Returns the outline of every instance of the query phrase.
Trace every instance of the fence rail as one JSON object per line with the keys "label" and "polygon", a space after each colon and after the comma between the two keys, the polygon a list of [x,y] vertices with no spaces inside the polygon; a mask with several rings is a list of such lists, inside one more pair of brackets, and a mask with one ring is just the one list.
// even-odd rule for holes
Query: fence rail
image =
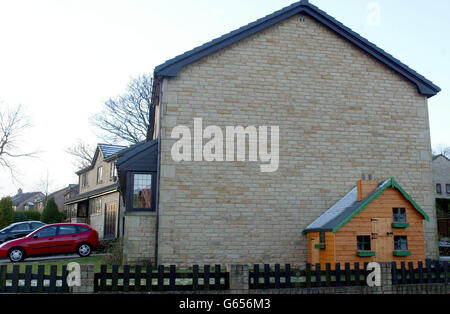
{"label": "fence rail", "polygon": [[106,265],[102,265],[100,273],[95,273],[94,278],[94,292],[101,292],[113,291],[134,292],[161,291],[193,291],[216,290],[229,290],[229,272],[222,272],[221,265],[215,265],[213,271],[209,265],[205,265],[201,272],[198,265],[194,265],[192,270],[186,271],[177,270],[175,265],[171,265],[168,269],[163,265],[159,265],[156,270],[151,266],[136,266],[132,267],[128,265],[124,266],[121,272],[118,265],[113,265],[111,271],[108,270]]}
{"label": "fence rail", "polygon": [[66,281],[68,273],[67,266],[62,266],[61,275],[58,275],[58,268],[55,264],[50,267],[50,274],[45,274],[45,265],[38,265],[37,273],[33,273],[31,265],[25,265],[25,272],[20,272],[20,265],[14,265],[11,273],[8,269],[6,265],[0,265],[0,293],[67,293],[70,291]]}

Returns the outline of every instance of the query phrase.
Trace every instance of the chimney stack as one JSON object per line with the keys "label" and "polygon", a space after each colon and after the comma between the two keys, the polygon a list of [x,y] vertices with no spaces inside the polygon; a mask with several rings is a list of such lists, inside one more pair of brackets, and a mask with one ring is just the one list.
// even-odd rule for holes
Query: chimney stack
{"label": "chimney stack", "polygon": [[19,195],[23,193],[23,192],[22,188],[19,188],[17,194]]}
{"label": "chimney stack", "polygon": [[376,190],[378,186],[378,182],[374,179],[374,175],[373,174],[369,174],[368,176],[368,180],[366,180],[366,174],[362,174],[362,179],[357,182],[357,201],[360,202],[367,198],[368,196]]}

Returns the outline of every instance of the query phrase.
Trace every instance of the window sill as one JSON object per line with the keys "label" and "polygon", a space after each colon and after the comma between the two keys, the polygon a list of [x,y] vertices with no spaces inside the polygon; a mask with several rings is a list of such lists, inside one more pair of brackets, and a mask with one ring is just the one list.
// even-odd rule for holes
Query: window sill
{"label": "window sill", "polygon": [[394,251],[394,256],[401,257],[407,257],[412,255],[410,251]]}
{"label": "window sill", "polygon": [[410,226],[410,224],[408,223],[392,223],[392,228],[409,228]]}
{"label": "window sill", "polygon": [[357,251],[357,256],[360,257],[374,257],[376,255],[375,252],[371,251],[359,251],[358,253]]}
{"label": "window sill", "polygon": [[324,244],[316,244],[315,247],[315,249],[326,249],[326,245]]}

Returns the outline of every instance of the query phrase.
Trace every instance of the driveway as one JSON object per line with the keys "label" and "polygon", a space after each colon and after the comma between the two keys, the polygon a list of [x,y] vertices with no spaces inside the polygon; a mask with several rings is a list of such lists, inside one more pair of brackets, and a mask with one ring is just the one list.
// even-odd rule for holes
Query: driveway
{"label": "driveway", "polygon": [[[82,258],[77,254],[74,254],[70,255],[64,255],[50,256],[38,257],[34,257],[27,258],[23,261],[25,262],[29,262],[48,261],[53,261],[69,259],[73,259]],[[0,264],[5,263],[11,263],[9,259],[0,259]],[[90,256],[94,257],[97,256],[103,256],[106,254],[91,254]]]}

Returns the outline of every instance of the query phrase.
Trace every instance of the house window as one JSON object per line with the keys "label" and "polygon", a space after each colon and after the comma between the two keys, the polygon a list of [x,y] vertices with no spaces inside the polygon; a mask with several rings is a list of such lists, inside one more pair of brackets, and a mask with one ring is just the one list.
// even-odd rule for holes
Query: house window
{"label": "house window", "polygon": [[102,204],[101,197],[97,197],[99,198],[90,199],[90,203],[89,205],[91,213],[92,214],[97,214],[102,212]]}
{"label": "house window", "polygon": [[81,181],[82,187],[87,187],[87,173],[83,173],[81,176]]}
{"label": "house window", "polygon": [[115,166],[115,162],[112,162],[110,165],[110,179],[113,180],[114,180],[117,175],[117,171]]}
{"label": "house window", "polygon": [[406,223],[406,209],[404,208],[393,208],[393,219],[394,223]]}
{"label": "house window", "polygon": [[357,239],[357,250],[360,251],[371,251],[371,240],[370,236],[358,236]]}
{"label": "house window", "polygon": [[406,251],[408,250],[407,237],[405,236],[395,236],[394,239],[394,250],[399,251]]}
{"label": "house window", "polygon": [[441,194],[442,193],[441,184],[436,184],[436,192],[437,194]]}
{"label": "house window", "polygon": [[449,194],[450,194],[450,184],[446,184],[446,193]]}
{"label": "house window", "polygon": [[152,209],[152,174],[133,174],[133,192],[132,196],[133,198],[132,203],[133,209]]}
{"label": "house window", "polygon": [[98,184],[102,183],[103,179],[103,167],[101,166],[102,167],[98,167],[97,170],[97,184]]}

